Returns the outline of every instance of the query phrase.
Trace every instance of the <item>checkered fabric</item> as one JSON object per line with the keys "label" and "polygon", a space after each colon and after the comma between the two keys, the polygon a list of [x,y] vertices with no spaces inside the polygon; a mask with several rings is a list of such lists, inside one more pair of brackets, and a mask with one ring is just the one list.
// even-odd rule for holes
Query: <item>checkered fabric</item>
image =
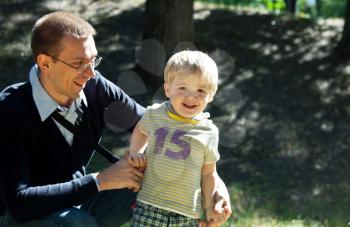
{"label": "checkered fabric", "polygon": [[161,209],[139,202],[137,202],[137,206],[133,210],[133,217],[131,225],[133,227],[199,227],[198,220],[191,218],[169,211]]}

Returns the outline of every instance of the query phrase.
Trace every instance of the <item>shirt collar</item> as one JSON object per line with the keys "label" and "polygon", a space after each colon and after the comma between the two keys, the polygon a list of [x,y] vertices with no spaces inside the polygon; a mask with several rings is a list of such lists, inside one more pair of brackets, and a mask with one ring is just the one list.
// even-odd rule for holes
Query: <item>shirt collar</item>
{"label": "shirt collar", "polygon": [[196,117],[190,118],[186,118],[179,115],[176,112],[173,108],[170,102],[171,101],[166,101],[166,107],[168,116],[173,119],[178,121],[186,123],[195,124],[199,123],[200,121],[204,119],[208,119],[210,116],[209,112],[202,112],[195,116]]}
{"label": "shirt collar", "polygon": [[[39,113],[41,120],[44,121],[57,109],[66,110],[68,109],[64,107],[59,105],[46,91],[41,84],[39,80],[39,70],[37,65],[35,65],[31,68],[29,76],[30,82],[30,83],[32,87],[32,93],[34,101]],[[69,106],[69,111],[75,111],[80,105],[82,100],[86,107],[87,106],[87,102],[86,97],[83,91],[84,90],[81,90],[77,99],[76,98],[70,107]]]}

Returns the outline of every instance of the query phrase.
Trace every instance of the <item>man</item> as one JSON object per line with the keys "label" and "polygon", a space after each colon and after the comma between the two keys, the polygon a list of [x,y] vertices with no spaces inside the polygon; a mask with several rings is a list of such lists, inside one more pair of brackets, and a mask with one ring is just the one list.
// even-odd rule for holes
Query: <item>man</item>
{"label": "man", "polygon": [[[93,69],[102,61],[98,56],[93,37],[96,33],[93,27],[83,19],[65,12],[55,12],[42,17],[34,25],[31,44],[35,64],[30,71],[29,81],[11,86],[0,93],[0,122],[1,128],[0,139],[0,204],[7,210],[1,215],[0,225],[53,226],[119,226],[131,218],[130,206],[135,200],[135,192],[140,189],[143,173],[129,165],[126,160],[122,159],[101,172],[86,175],[85,168],[94,151],[94,144],[80,136],[74,135],[50,116],[56,111],[82,131],[93,141],[97,143],[100,139],[104,127],[103,112],[112,102],[119,106],[114,122],[119,128],[132,129],[144,112],[144,108],[138,104],[115,85]],[[231,212],[228,193],[221,180],[220,186],[217,191],[217,209],[223,208]]]}

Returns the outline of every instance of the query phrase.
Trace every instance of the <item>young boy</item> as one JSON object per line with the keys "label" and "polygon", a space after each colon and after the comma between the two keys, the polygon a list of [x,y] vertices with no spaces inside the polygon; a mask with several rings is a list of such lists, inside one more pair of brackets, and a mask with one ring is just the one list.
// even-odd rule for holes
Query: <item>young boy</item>
{"label": "young boy", "polygon": [[[187,51],[174,54],[167,63],[164,74],[164,85],[165,93],[169,100],[161,104],[155,104],[147,108],[146,112],[134,130],[130,143],[130,148],[127,159],[132,166],[139,168],[146,168],[143,184],[137,198],[137,205],[133,212],[132,226],[199,226],[198,220],[203,209],[202,204],[202,195],[204,202],[204,209],[208,221],[212,220],[218,224],[221,214],[217,214],[214,210],[214,201],[213,197],[217,184],[215,176],[216,172],[216,162],[219,158],[218,147],[218,129],[209,118],[209,113],[203,112],[209,102],[211,102],[217,89],[218,79],[218,70],[214,61],[207,55],[199,51]],[[142,154],[148,142],[146,156]]]}

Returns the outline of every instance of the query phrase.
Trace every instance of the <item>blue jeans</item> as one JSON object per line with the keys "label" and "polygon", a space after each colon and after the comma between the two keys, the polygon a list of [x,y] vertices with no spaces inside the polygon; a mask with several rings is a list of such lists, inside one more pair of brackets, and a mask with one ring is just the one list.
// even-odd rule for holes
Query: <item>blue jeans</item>
{"label": "blue jeans", "polygon": [[7,211],[0,217],[0,227],[15,227],[19,226],[28,227],[97,227],[107,227],[111,226],[116,227],[120,226],[130,220],[132,216],[132,211],[131,206],[136,200],[136,193],[126,189],[121,190],[113,190],[100,192],[76,208],[69,208],[58,211],[40,219],[24,223],[19,224],[11,217]]}

